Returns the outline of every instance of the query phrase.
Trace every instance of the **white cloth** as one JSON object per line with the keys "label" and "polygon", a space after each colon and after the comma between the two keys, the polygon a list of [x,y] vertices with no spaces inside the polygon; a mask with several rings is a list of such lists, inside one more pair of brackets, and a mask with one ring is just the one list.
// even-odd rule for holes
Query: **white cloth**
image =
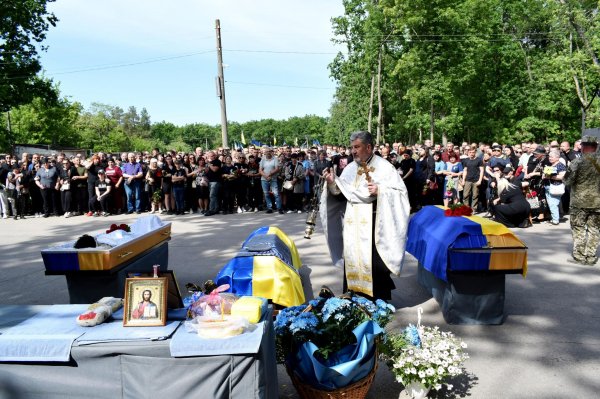
{"label": "white cloth", "polygon": [[[347,200],[342,224],[342,212],[338,209],[343,202],[328,201],[328,190],[323,190],[320,209],[323,228],[328,242],[333,263],[340,266],[345,264],[348,272],[349,262],[363,271],[370,269],[372,258],[371,223],[375,223],[375,247],[388,269],[396,275],[400,273],[404,256],[410,209],[406,187],[393,166],[381,157],[374,155],[367,166],[371,170],[369,174],[372,182],[378,185],[377,197],[369,195],[368,184],[364,173],[359,173],[360,164],[353,162],[345,167],[340,177],[335,178],[336,185]],[[374,222],[367,217],[371,215],[374,200],[378,200]]]}

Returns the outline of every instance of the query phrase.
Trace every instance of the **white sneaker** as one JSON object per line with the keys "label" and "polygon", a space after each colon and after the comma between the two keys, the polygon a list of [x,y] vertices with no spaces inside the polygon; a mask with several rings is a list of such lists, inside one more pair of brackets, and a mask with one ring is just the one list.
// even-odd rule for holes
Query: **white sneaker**
{"label": "white sneaker", "polygon": [[5,219],[7,219],[7,215],[5,214],[3,214],[2,218]]}
{"label": "white sneaker", "polygon": [[289,214],[293,212],[292,210],[289,210],[285,213]]}
{"label": "white sneaker", "polygon": [[153,214],[157,211],[153,210],[149,213]]}
{"label": "white sneaker", "polygon": [[65,212],[64,216],[65,218],[69,218],[71,215],[71,213],[69,212]]}
{"label": "white sneaker", "polygon": [[243,213],[243,211],[241,207],[238,207],[237,212],[239,214]]}
{"label": "white sneaker", "polygon": [[297,213],[300,214],[303,212],[300,210],[298,210]]}

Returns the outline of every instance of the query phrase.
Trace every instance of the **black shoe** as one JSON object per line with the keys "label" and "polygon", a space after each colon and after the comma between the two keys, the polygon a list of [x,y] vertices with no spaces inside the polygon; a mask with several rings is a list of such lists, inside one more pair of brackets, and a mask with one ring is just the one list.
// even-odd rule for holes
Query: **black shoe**
{"label": "black shoe", "polygon": [[267,208],[266,213],[270,213],[268,214],[273,213],[273,210],[272,209],[268,209]]}
{"label": "black shoe", "polygon": [[128,216],[129,214],[133,214],[133,211],[127,211]]}
{"label": "black shoe", "polygon": [[280,209],[278,210],[279,214],[284,214],[285,213],[283,209]]}
{"label": "black shoe", "polygon": [[49,214],[44,214],[43,217],[45,218],[47,218],[51,215]]}
{"label": "black shoe", "polygon": [[207,212],[203,215],[206,216],[212,216],[216,214],[216,212],[210,211]]}

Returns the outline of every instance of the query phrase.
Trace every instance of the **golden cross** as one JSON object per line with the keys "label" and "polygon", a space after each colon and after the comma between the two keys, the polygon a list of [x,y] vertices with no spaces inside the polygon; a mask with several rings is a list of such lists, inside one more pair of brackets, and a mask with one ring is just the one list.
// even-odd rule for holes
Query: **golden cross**
{"label": "golden cross", "polygon": [[357,172],[360,175],[365,174],[365,179],[366,177],[367,182],[371,182],[371,177],[368,172],[372,172],[376,169],[373,167],[368,167],[366,162],[362,161],[364,162],[361,162]]}

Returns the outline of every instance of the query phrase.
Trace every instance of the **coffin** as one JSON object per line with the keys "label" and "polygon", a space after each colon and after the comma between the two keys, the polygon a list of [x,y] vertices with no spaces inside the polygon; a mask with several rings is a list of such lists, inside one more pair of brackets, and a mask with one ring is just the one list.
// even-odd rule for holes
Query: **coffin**
{"label": "coffin", "polygon": [[436,206],[427,206],[413,216],[410,221],[408,229],[406,251],[412,254],[426,270],[432,273],[441,280],[447,281],[447,271],[465,272],[518,273],[525,276],[527,272],[527,247],[517,236],[504,226],[494,221],[476,216],[467,217],[461,216],[444,216],[444,209]]}
{"label": "coffin", "polygon": [[122,234],[129,240],[119,244],[119,234],[109,237],[105,234],[99,234],[95,236],[98,241],[105,237],[115,246],[104,245],[94,248],[73,249],[74,241],[64,243],[41,251],[42,256],[46,270],[46,274],[60,274],[79,271],[109,271],[129,262],[159,244],[170,239],[171,233],[171,222],[161,222],[159,217],[154,215],[141,218],[131,225],[132,235]]}
{"label": "coffin", "polygon": [[286,307],[299,305],[305,302],[304,293],[299,272],[301,264],[300,258],[294,242],[276,226],[264,226],[252,232],[242,245],[240,252],[223,267],[219,272],[216,279],[217,285],[230,284],[229,292],[242,296],[256,296],[270,299],[274,303]]}

